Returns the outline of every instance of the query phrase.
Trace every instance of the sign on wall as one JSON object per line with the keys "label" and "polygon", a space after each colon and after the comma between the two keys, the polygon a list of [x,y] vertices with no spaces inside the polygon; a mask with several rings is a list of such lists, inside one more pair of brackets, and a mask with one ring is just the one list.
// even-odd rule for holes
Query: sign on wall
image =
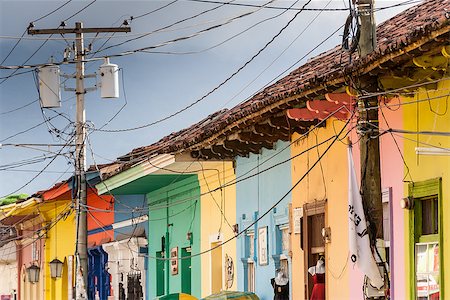
{"label": "sign on wall", "polygon": [[267,238],[268,231],[268,227],[266,226],[267,227],[262,227],[258,229],[258,257],[259,265],[268,265],[268,236]]}
{"label": "sign on wall", "polygon": [[178,273],[178,247],[173,247],[170,252],[170,256],[171,258],[170,262],[171,266],[171,275],[177,275]]}
{"label": "sign on wall", "polygon": [[234,265],[232,257],[226,254],[225,257],[225,273],[226,289],[232,288],[234,280]]}
{"label": "sign on wall", "polygon": [[296,234],[300,234],[301,232],[301,219],[303,216],[303,208],[301,207],[297,208],[294,208],[293,211],[293,233]]}

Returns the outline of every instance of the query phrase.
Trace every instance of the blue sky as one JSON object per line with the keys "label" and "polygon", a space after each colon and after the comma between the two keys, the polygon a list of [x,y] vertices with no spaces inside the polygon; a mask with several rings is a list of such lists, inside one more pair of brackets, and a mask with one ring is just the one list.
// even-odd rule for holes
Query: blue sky
{"label": "blue sky", "polygon": [[[86,97],[86,119],[98,129],[107,122],[127,102],[122,111],[104,129],[123,129],[150,123],[181,109],[201,97],[219,84],[247,61],[261,48],[295,15],[296,11],[288,11],[277,17],[282,11],[278,10],[224,5],[214,10],[165,30],[102,52],[97,55],[110,55],[157,44],[179,37],[187,36],[206,28],[222,23],[245,12],[254,12],[248,16],[233,21],[226,25],[189,39],[156,49],[172,53],[197,52],[220,43],[260,21],[273,17],[225,43],[210,50],[195,54],[170,54],[140,53],[110,59],[121,67],[120,98],[112,100],[101,99],[99,91],[88,93]],[[319,11],[302,12],[280,36],[250,64],[224,86],[190,109],[166,121],[144,129],[117,133],[95,132],[90,135],[91,148],[87,152],[88,165],[95,163],[106,163],[136,147],[150,144],[171,133],[187,127],[221,108],[234,106],[256,92],[281,74],[285,75],[291,66],[343,24],[349,12],[343,11],[323,12],[307,27]],[[73,120],[75,115],[74,92],[62,92],[62,107],[53,111],[40,109],[38,100],[17,111],[11,111],[39,98],[32,71],[23,75],[12,77],[0,84],[0,154],[0,198],[14,191],[31,181],[17,192],[32,194],[37,191],[48,188],[58,181],[70,177],[73,167],[64,156],[58,156],[40,175],[33,179],[52,159],[43,160],[44,155],[50,156],[61,151],[61,146],[41,147],[37,150],[9,145],[34,143],[51,144],[65,143],[64,133],[60,139],[48,130],[53,127],[61,131],[69,124],[67,117]],[[85,27],[101,27],[120,26],[124,19],[141,15],[161,7],[168,6],[153,13],[133,20],[130,25],[133,37],[140,33],[147,33],[220,5],[183,0],[173,1],[110,1],[98,0],[68,21],[66,27],[73,27],[75,22],[82,21]],[[0,63],[18,40],[5,38],[21,36],[30,22],[45,15],[64,3],[59,1],[2,1],[0,5]],[[34,23],[36,28],[57,28],[64,19],[69,17],[92,1],[73,0],[58,11]],[[64,49],[73,42],[68,35],[66,40],[49,40],[26,64],[46,63],[52,55],[55,61],[61,61]],[[2,65],[22,65],[39,47],[44,40],[20,40],[20,42],[12,53]],[[340,31],[295,66],[303,64],[308,59],[340,43]],[[344,8],[348,1],[313,1],[306,7],[311,8]],[[401,6],[384,10],[375,14],[378,23],[409,7]],[[105,40],[102,36],[86,35],[85,43],[93,42],[93,51],[97,50]],[[64,113],[51,120],[52,125],[43,124],[27,132],[8,139],[12,135],[44,122],[43,115],[51,117]],[[120,32],[120,37],[111,38],[106,45],[112,45],[131,39]],[[86,65],[86,73],[94,73],[102,62],[93,62]],[[269,5],[286,7],[292,5],[295,1],[272,1]],[[74,73],[74,65],[61,66],[62,73]],[[377,8],[405,1],[379,1]],[[238,3],[264,4],[270,1],[234,1]],[[9,167],[22,160],[27,164],[17,168]],[[8,76],[12,71],[0,70],[0,77]],[[299,1],[293,6],[300,9],[306,1]],[[74,80],[68,80],[66,86],[74,87]],[[96,83],[91,80],[86,82],[86,87]]]}

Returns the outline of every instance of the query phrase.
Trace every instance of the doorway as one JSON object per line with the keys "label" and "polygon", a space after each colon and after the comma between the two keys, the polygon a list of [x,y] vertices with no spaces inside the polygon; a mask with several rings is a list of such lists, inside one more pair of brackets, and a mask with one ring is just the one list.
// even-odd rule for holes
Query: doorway
{"label": "doorway", "polygon": [[312,277],[308,272],[308,268],[316,265],[321,256],[325,256],[325,243],[322,234],[322,230],[325,226],[325,208],[326,200],[305,204],[303,208],[304,212],[303,221],[303,248],[304,252],[305,276],[306,280],[305,281],[305,298],[309,299],[314,285]]}
{"label": "doorway", "polygon": [[191,247],[186,247],[188,248],[182,248],[181,251],[181,257],[189,257],[181,259],[181,271],[182,285],[181,290],[182,292],[187,294],[191,294],[191,257],[190,259],[191,251]]}
{"label": "doorway", "polygon": [[156,296],[160,296],[164,295],[164,288],[165,282],[164,284],[165,272],[164,268],[165,266],[165,261],[157,258],[163,258],[164,258],[164,252],[159,250],[156,254],[157,259],[156,260]]}
{"label": "doorway", "polygon": [[215,243],[211,243],[211,248],[218,247],[211,251],[211,292],[212,294],[221,292],[222,286],[222,269],[223,271],[222,264],[222,247],[221,242],[217,242]]}

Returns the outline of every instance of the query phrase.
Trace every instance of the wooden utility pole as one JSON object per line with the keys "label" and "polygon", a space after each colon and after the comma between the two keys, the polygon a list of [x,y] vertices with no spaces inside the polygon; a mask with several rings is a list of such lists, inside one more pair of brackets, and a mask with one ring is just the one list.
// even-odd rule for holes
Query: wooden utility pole
{"label": "wooden utility pole", "polygon": [[[86,172],[86,150],[85,146],[86,132],[86,126],[85,128],[86,119],[84,101],[84,96],[86,92],[84,85],[84,59],[85,55],[84,42],[84,33],[121,32],[129,32],[132,30],[128,27],[104,28],[83,28],[82,22],[77,22],[74,28],[40,29],[28,29],[28,34],[34,35],[43,34],[47,35],[58,34],[76,34],[75,46],[76,76],[76,135],[75,168],[75,180],[77,191],[76,195],[77,229],[76,254],[77,258],[77,275],[80,268],[83,275],[84,288],[87,292],[88,276],[87,234],[87,215],[86,211],[87,199]],[[86,294],[83,295],[77,279],[76,294],[76,300],[87,298]]]}
{"label": "wooden utility pole", "polygon": [[[381,181],[380,162],[378,107],[378,96],[359,98],[358,102],[358,106],[360,113],[359,129],[361,137],[360,142],[361,185],[363,203],[367,217],[371,230],[370,235],[372,242],[377,238],[383,239],[383,219]],[[357,0],[357,7],[360,24],[360,38],[358,42],[359,54],[361,58],[366,56],[373,52],[376,46],[376,29],[373,10],[374,6],[374,0]],[[363,74],[359,80],[359,89],[367,93],[372,93],[377,92],[378,86],[377,77],[372,77],[368,74]]]}

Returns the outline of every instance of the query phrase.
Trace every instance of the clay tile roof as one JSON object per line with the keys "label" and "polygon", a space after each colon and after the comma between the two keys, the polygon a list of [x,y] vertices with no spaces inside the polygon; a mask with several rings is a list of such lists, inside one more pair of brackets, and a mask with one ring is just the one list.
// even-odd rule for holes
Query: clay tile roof
{"label": "clay tile roof", "polygon": [[450,0],[428,0],[423,3],[408,9],[377,26],[377,47],[374,52],[364,58],[360,58],[355,53],[351,58],[339,45],[311,59],[306,63],[255,95],[247,101],[229,110],[220,110],[188,128],[172,133],[151,145],[138,148],[123,156],[118,158],[118,162],[122,164],[121,170],[149,156],[186,150],[207,140],[211,142],[221,134],[259,113],[270,106],[275,106],[283,100],[289,97],[304,97],[309,93],[326,92],[327,86],[331,83],[341,86],[345,84],[344,75],[356,71],[368,71],[376,67],[376,63],[392,54],[402,55],[407,46],[417,47],[415,43],[422,39],[430,41],[436,37],[432,34],[440,30],[445,33],[450,32]]}
{"label": "clay tile roof", "polygon": [[139,160],[140,157],[148,157],[160,154],[175,152],[184,147],[186,142],[198,134],[207,132],[213,129],[216,123],[224,122],[228,116],[229,109],[224,109],[214,113],[197,123],[189,127],[170,134],[152,145],[136,148],[127,154],[118,158],[118,161],[125,162]]}

